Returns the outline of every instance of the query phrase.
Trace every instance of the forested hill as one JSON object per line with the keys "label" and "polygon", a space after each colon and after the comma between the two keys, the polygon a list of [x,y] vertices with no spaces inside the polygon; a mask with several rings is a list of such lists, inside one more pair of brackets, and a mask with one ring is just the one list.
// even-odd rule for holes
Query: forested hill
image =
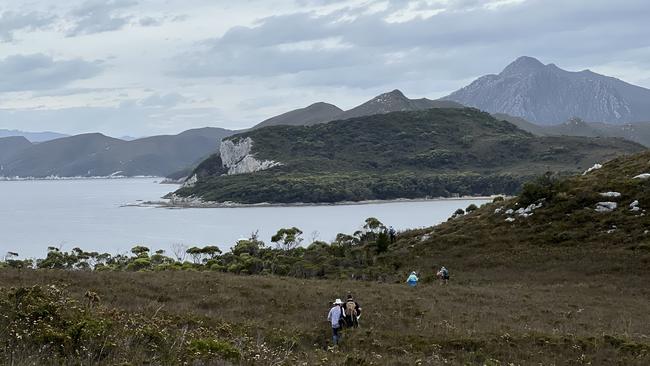
{"label": "forested hill", "polygon": [[414,198],[466,195],[511,194],[518,191],[523,181],[547,171],[574,172],[589,168],[595,163],[609,160],[620,155],[642,151],[643,147],[635,143],[618,139],[554,136],[538,137],[476,109],[431,109],[422,111],[397,112],[356,118],[311,126],[272,126],[236,135],[224,140],[221,151],[199,165],[191,182],[176,192],[175,197],[195,197],[206,201],[250,203],[333,202],[378,199]]}

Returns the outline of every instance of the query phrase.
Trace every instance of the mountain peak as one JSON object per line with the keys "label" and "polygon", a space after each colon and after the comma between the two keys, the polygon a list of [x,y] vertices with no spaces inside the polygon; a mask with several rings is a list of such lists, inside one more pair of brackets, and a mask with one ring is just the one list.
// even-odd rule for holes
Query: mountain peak
{"label": "mountain peak", "polygon": [[526,56],[521,56],[507,66],[501,73],[501,75],[509,75],[527,73],[536,71],[541,69],[545,67],[545,65],[537,59],[532,57]]}
{"label": "mountain peak", "polygon": [[395,99],[408,99],[403,93],[403,92],[398,89],[395,89],[391,91],[383,94],[378,97],[385,96],[387,96],[392,98]]}

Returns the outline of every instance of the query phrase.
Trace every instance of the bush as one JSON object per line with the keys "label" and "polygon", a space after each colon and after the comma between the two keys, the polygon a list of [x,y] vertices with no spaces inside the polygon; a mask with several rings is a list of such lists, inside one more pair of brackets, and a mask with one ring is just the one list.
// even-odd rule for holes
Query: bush
{"label": "bush", "polygon": [[193,339],[188,346],[188,351],[194,355],[206,358],[210,358],[217,356],[229,361],[236,361],[241,358],[241,354],[239,350],[227,342],[215,339]]}

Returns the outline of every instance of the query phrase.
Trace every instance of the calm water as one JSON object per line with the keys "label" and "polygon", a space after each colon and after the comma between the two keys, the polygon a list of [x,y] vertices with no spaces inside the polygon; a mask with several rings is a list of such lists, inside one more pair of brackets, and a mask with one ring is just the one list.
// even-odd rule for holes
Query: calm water
{"label": "calm water", "polygon": [[122,180],[29,181],[15,182],[0,182],[0,254],[15,250],[23,257],[44,256],[47,246],[56,246],[68,250],[78,246],[85,250],[115,253],[127,252],[134,245],[146,245],[153,249],[169,250],[174,244],[193,245],[217,245],[223,249],[229,249],[235,241],[259,229],[260,238],[269,244],[271,235],[281,227],[296,226],[303,230],[306,241],[315,237],[329,242],[340,232],[351,233],[361,228],[365,219],[372,216],[398,229],[428,226],[445,220],[458,208],[465,208],[471,203],[481,204],[485,201],[452,200],[444,201],[409,202],[340,206],[282,207],[186,209],[169,209],[149,207],[120,207],[141,200],[157,200],[176,186],[156,184],[154,179],[127,179]]}

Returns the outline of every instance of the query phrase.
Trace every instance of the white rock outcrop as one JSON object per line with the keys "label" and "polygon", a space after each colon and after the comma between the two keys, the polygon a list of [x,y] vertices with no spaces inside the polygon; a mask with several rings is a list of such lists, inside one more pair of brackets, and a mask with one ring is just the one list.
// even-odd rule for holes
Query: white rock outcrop
{"label": "white rock outcrop", "polygon": [[193,176],[188,179],[182,184],[182,188],[185,188],[194,187],[198,181],[198,177],[195,173]]}
{"label": "white rock outcrop", "polygon": [[230,140],[222,140],[220,147],[220,154],[223,166],[228,169],[227,175],[243,174],[266,170],[283,164],[279,162],[268,160],[263,161],[256,159],[252,153],[253,141],[249,136],[245,138],[234,141]]}
{"label": "white rock outcrop", "polygon": [[616,198],[621,197],[621,193],[617,192],[609,191],[611,192],[607,192],[601,193],[599,194],[603,197]]}
{"label": "white rock outcrop", "polygon": [[597,202],[595,210],[598,212],[611,212],[617,208],[617,203],[615,202]]}
{"label": "white rock outcrop", "polygon": [[630,207],[630,211],[637,212],[635,211],[639,211],[642,209],[639,206],[639,202],[638,200],[634,200],[629,206]]}
{"label": "white rock outcrop", "polygon": [[585,171],[584,173],[583,171],[583,175],[585,175],[595,170],[601,169],[602,167],[602,165],[597,163],[598,164],[594,164],[594,166],[593,166]]}
{"label": "white rock outcrop", "polygon": [[650,173],[642,173],[644,174],[640,174],[632,178],[635,179],[650,179]]}

